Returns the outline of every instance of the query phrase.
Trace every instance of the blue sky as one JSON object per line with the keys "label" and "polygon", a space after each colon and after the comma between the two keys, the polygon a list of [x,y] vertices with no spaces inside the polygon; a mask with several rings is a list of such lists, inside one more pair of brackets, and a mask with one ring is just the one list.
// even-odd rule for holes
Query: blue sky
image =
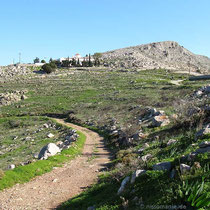
{"label": "blue sky", "polygon": [[35,57],[46,58],[48,60],[50,57],[55,58],[71,56],[76,53],[84,55],[88,53],[101,52],[124,47],[159,41],[171,40],[176,41],[188,49],[195,53],[210,56],[210,0],[109,0],[17,0],[1,0],[0,11],[0,65],[4,65],[12,63],[13,58],[18,62],[18,53],[22,52],[22,62],[32,62]]}

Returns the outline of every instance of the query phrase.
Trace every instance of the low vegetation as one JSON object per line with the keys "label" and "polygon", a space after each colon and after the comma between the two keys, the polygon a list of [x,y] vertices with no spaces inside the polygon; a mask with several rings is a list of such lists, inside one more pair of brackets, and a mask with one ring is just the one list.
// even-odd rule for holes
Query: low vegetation
{"label": "low vegetation", "polygon": [[[23,166],[19,166],[12,170],[8,170],[4,172],[1,169],[0,176],[0,190],[10,187],[18,183],[22,183],[26,182],[30,180],[36,176],[39,176],[45,173],[50,171],[55,167],[61,167],[63,163],[68,161],[74,158],[81,153],[85,142],[86,136],[80,132],[78,132],[79,136],[78,140],[74,143],[72,145],[69,149],[64,150],[59,154],[51,157],[46,160],[38,160],[34,162],[34,161],[29,164]],[[41,148],[39,144],[39,151],[40,149]],[[67,126],[66,129],[70,129]],[[32,150],[26,149],[30,151]],[[1,158],[4,160],[2,156]]]}
{"label": "low vegetation", "polygon": [[[59,69],[53,74],[25,79],[21,82],[13,81],[0,86],[0,92],[27,89],[27,99],[9,105],[1,107],[1,119],[0,124],[1,132],[1,145],[13,145],[12,136],[17,136],[26,129],[33,131],[35,120],[37,125],[43,125],[48,119],[40,116],[53,116],[66,117],[69,121],[86,126],[106,136],[106,143],[116,156],[107,172],[101,173],[97,183],[81,194],[66,202],[59,208],[64,209],[86,209],[93,206],[97,209],[138,209],[143,208],[152,209],[154,205],[162,206],[182,205],[189,209],[208,209],[210,187],[209,182],[209,153],[198,154],[193,160],[189,159],[188,155],[196,151],[201,143],[210,140],[210,135],[204,135],[197,138],[196,134],[203,126],[209,123],[209,114],[202,110],[209,105],[209,100],[194,97],[194,92],[203,86],[208,84],[208,81],[189,81],[187,74],[178,74],[171,71],[162,69],[142,71],[117,69],[113,70],[103,68],[81,69],[70,68],[72,69]],[[0,190],[16,183],[21,183],[52,169],[55,165],[59,165],[70,158],[65,154],[77,154],[78,150],[74,147],[67,150],[63,150],[61,154],[42,161],[37,161],[25,166],[20,166],[11,171],[5,171],[0,174]],[[41,146],[49,140],[45,138],[46,132],[35,134],[36,145],[30,144],[25,149],[21,139],[16,138],[16,148],[10,152],[20,163],[22,158],[36,151],[37,145]],[[156,112],[161,111],[163,118],[169,117],[170,123],[165,126],[159,127],[141,123],[141,116],[145,115],[147,107],[156,108]],[[129,182],[121,195],[117,193],[122,182],[126,177],[130,177],[137,169],[147,171],[137,178],[133,184]],[[153,170],[153,165],[162,162],[170,162],[172,168],[168,171],[159,171]],[[11,157],[6,153],[0,157],[3,161],[1,166],[2,170],[12,161]],[[181,163],[190,166],[191,170],[182,174],[180,168]],[[55,131],[56,138],[62,138],[62,129]],[[85,137],[81,135],[78,143],[83,141]],[[138,133],[142,138],[133,138]],[[171,82],[181,80],[178,85]]]}

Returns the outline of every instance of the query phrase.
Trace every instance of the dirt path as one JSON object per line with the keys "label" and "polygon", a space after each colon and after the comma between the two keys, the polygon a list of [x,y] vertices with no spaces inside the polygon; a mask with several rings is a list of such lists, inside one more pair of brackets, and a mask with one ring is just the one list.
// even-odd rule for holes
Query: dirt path
{"label": "dirt path", "polygon": [[57,122],[64,124],[84,133],[87,137],[85,145],[84,144],[83,154],[75,159],[66,164],[62,167],[53,169],[53,171],[36,178],[28,183],[15,185],[14,187],[5,190],[0,193],[0,210],[18,210],[22,209],[35,210],[42,210],[53,209],[63,202],[76,195],[83,191],[87,187],[94,183],[97,179],[98,174],[106,165],[110,160],[111,156],[104,146],[103,139],[96,133],[87,129],[70,123],[66,123],[60,119],[56,119]]}

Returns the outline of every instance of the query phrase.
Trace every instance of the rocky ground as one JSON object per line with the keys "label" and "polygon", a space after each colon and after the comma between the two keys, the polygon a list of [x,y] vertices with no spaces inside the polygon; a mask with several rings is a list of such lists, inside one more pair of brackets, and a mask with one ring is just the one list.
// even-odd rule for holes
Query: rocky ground
{"label": "rocky ground", "polygon": [[[1,106],[1,133],[1,150],[4,154],[0,158],[10,161],[5,163],[5,167],[11,166],[9,172],[11,173],[15,170],[19,170],[19,165],[14,162],[13,155],[17,159],[21,156],[16,147],[20,146],[22,152],[29,152],[26,154],[32,156],[36,153],[36,157],[46,161],[53,160],[50,156],[64,152],[74,136],[75,132],[69,131],[60,135],[53,123],[41,122],[33,122],[39,126],[33,126],[31,122],[24,123],[32,126],[28,130],[20,123],[15,123],[25,117],[33,121],[34,117],[42,115],[65,117],[73,123],[88,126],[106,136],[106,144],[114,151],[115,158],[110,169],[99,179],[97,184],[64,205],[64,209],[76,209],[99,208],[112,209],[116,204],[117,207],[127,206],[131,207],[142,204],[147,205],[153,203],[157,204],[161,202],[168,204],[173,202],[184,203],[188,199],[180,197],[175,189],[184,189],[181,183],[187,180],[192,184],[194,179],[200,182],[201,177],[205,178],[205,191],[208,187],[208,178],[207,173],[208,169],[209,139],[208,135],[209,125],[209,118],[207,114],[209,110],[209,81],[188,81],[188,75],[166,70],[151,70],[141,71],[117,69],[95,69],[61,69],[52,74],[48,75],[38,73],[28,74],[21,80],[16,77],[0,86],[2,96],[9,95],[6,100],[11,100],[10,94],[19,94],[19,98]],[[30,166],[26,160],[20,161],[26,167]],[[16,202],[18,196],[15,195],[12,202]],[[19,100],[22,94],[26,96],[23,100]],[[36,152],[33,147],[37,142]],[[6,151],[7,146],[11,151]],[[90,156],[89,160],[95,159]],[[6,153],[10,154],[5,158]],[[40,128],[44,129],[37,132]]]}
{"label": "rocky ground", "polygon": [[105,62],[114,68],[124,67],[125,68],[148,69],[156,69],[160,68],[178,70],[190,70],[196,72],[210,73],[210,59],[207,57],[199,55],[196,55],[186,49],[182,46],[180,46],[177,42],[171,41],[166,41],[162,42],[153,43],[126,48],[115,50],[104,53],[102,57]]}

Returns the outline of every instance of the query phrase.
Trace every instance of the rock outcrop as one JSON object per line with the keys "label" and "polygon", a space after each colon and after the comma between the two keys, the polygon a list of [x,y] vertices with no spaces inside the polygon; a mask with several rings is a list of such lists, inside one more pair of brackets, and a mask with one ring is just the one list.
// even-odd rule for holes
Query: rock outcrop
{"label": "rock outcrop", "polygon": [[210,72],[210,58],[203,56],[194,54],[178,44],[177,42],[171,41],[163,41],[165,42],[160,42],[141,45],[125,48],[115,50],[103,53],[102,57],[106,64],[111,67],[117,67],[145,69],[155,69],[162,68],[176,70],[186,70],[206,72]]}

